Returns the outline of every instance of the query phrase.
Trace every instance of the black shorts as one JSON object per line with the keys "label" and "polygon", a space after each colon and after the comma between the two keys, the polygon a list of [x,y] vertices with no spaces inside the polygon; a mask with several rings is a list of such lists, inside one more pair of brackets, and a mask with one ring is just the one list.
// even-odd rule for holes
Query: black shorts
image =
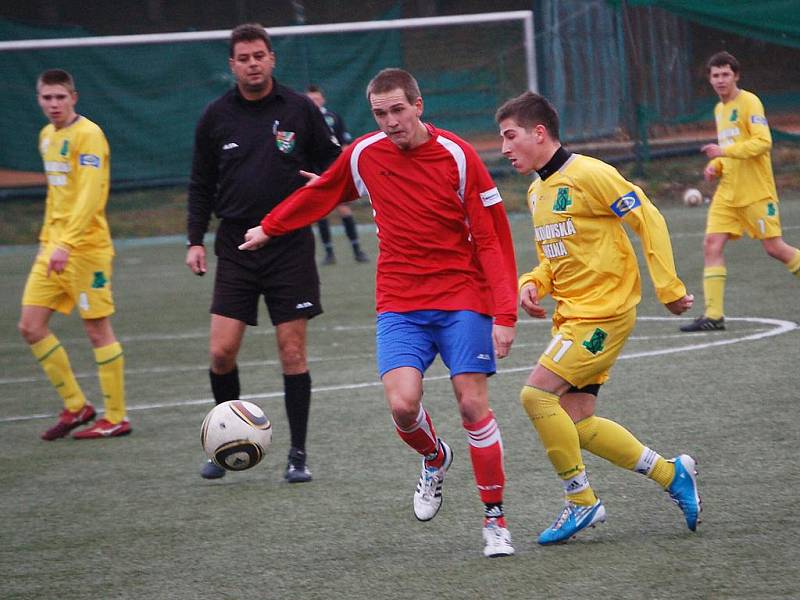
{"label": "black shorts", "polygon": [[213,298],[210,313],[235,319],[250,325],[258,325],[258,299],[263,295],[273,325],[303,318],[309,319],[322,313],[319,278],[315,260],[314,237],[309,227],[269,241],[265,247],[255,251],[242,251],[237,248],[244,240],[244,234],[249,227],[242,223],[230,223],[223,220],[216,234],[215,249],[217,260]]}

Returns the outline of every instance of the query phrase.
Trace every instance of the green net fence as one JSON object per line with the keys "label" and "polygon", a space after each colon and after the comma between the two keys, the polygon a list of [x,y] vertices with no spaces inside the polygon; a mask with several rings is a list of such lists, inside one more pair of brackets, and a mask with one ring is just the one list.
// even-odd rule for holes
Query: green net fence
{"label": "green net fence", "polygon": [[[735,54],[742,64],[741,87],[756,92],[764,102],[776,142],[800,142],[800,7],[797,1],[765,0],[761,2],[664,0],[542,0],[530,3],[534,14],[537,88],[554,102],[561,115],[563,139],[569,142],[612,140],[636,144],[648,158],[651,141],[694,131],[713,137],[712,110],[717,100],[706,79],[704,63],[712,53],[725,49]],[[194,127],[205,105],[233,85],[227,64],[227,41],[214,41],[0,52],[0,70],[5,92],[0,99],[0,169],[40,171],[35,139],[45,122],[36,103],[34,81],[47,68],[60,67],[74,73],[80,94],[78,111],[102,125],[112,146],[112,180],[145,185],[184,181],[188,176]],[[493,116],[498,104],[528,88],[523,27],[520,21],[446,27],[273,37],[277,58],[276,78],[299,91],[311,82],[324,88],[329,107],[342,115],[354,136],[375,129],[363,92],[368,81],[379,69],[396,65],[410,70],[419,80],[425,101],[425,119],[461,134],[496,156],[499,148]],[[75,27],[56,29],[31,27],[0,20],[0,40],[85,36],[90,33]],[[385,15],[389,20],[400,16],[396,7]]]}
{"label": "green net fence", "polygon": [[[79,93],[78,112],[100,124],[109,139],[112,155],[112,179],[117,182],[163,183],[183,181],[189,174],[194,127],[205,106],[234,85],[228,66],[228,40],[71,48],[0,52],[0,74],[8,84],[0,101],[0,130],[9,133],[0,147],[0,168],[27,171],[38,171],[42,166],[36,150],[37,134],[46,122],[35,100],[35,79],[44,69],[58,67],[73,73]],[[376,129],[365,96],[366,84],[380,69],[391,66],[405,67],[417,76],[425,99],[425,119],[465,135],[496,135],[493,114],[499,103],[527,88],[524,56],[517,56],[523,45],[521,22],[412,30],[395,30],[278,37],[272,39],[277,59],[276,79],[300,92],[311,82],[324,88],[329,108],[341,114],[354,137]],[[489,51],[474,52],[475,35],[488,42]],[[443,36],[447,36],[447,52],[443,52]],[[79,35],[73,28],[68,35]]]}

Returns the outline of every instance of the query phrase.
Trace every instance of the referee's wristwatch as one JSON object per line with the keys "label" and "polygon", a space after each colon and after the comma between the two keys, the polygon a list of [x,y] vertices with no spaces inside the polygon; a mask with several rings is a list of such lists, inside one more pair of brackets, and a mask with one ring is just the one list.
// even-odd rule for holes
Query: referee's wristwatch
{"label": "referee's wristwatch", "polygon": [[204,246],[204,243],[200,242],[201,243],[192,243],[191,241],[187,240],[186,245],[187,248],[189,248],[193,246]]}

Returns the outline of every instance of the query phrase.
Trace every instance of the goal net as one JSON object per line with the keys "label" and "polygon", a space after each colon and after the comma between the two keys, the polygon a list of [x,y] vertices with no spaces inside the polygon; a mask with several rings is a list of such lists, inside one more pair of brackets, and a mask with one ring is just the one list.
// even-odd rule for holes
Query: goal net
{"label": "goal net", "polygon": [[[227,63],[229,30],[169,34],[41,39],[0,42],[0,69],[6,89],[0,101],[0,131],[9,132],[0,148],[0,169],[35,171],[42,169],[36,146],[38,132],[45,122],[35,98],[35,78],[47,68],[62,68],[74,74],[80,97],[77,111],[100,124],[109,139],[112,155],[112,180],[145,184],[185,182],[189,174],[194,128],[204,106],[234,85]],[[470,139],[490,139],[497,145],[494,111],[501,102],[528,89],[536,89],[532,17],[529,10],[473,15],[268,28],[277,57],[276,79],[300,92],[313,83],[323,88],[329,107],[341,115],[354,136],[376,129],[364,94],[367,83],[383,67],[402,67],[418,78],[425,103],[425,119]]]}

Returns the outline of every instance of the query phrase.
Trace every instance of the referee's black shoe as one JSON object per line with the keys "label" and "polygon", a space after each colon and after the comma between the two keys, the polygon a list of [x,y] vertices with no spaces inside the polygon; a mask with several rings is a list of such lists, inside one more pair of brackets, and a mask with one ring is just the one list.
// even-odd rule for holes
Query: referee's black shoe
{"label": "referee's black shoe", "polygon": [[714,319],[702,316],[697,318],[689,324],[681,326],[680,330],[684,332],[716,331],[724,330],[726,329],[723,316],[718,319]]}
{"label": "referee's black shoe", "polygon": [[284,477],[288,483],[298,483],[307,482],[312,480],[312,475],[306,463],[306,454],[304,450],[292,447],[289,452],[287,465]]}

